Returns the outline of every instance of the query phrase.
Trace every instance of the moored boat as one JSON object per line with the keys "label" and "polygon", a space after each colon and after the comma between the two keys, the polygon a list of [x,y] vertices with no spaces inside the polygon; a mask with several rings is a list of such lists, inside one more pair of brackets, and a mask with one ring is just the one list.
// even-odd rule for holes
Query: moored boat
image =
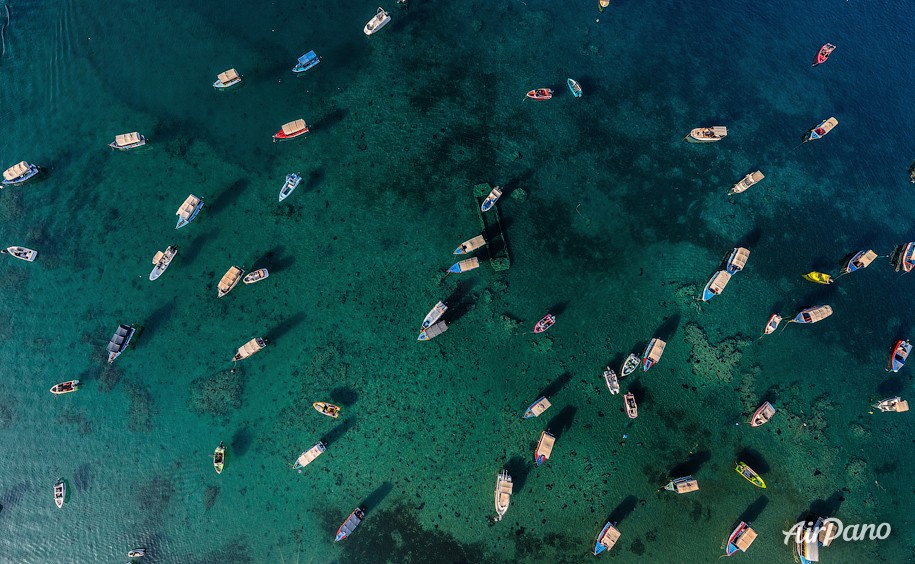
{"label": "moored boat", "polygon": [[284,124],[278,132],[273,135],[273,141],[293,139],[309,132],[309,128],[303,119],[297,119],[297,120]]}
{"label": "moored boat", "polygon": [[766,488],[766,484],[759,474],[745,463],[740,461],[738,461],[734,470],[755,486],[764,489]]}
{"label": "moored boat", "polygon": [[599,12],[603,12],[609,5],[610,4],[610,0],[598,0]]}
{"label": "moored boat", "polygon": [[364,517],[365,508],[359,507],[352,512],[338,529],[334,542],[338,542],[350,536],[362,521]]}
{"label": "moored boat", "polygon": [[728,193],[728,195],[733,195],[741,193],[745,191],[765,178],[762,172],[758,170],[749,174],[748,174],[731,188]]}
{"label": "moored boat", "polygon": [[652,338],[647,345],[643,355],[642,364],[643,371],[646,372],[659,361],[666,347],[666,342],[657,338]]}
{"label": "moored boat", "polygon": [[461,273],[469,271],[475,269],[479,267],[479,259],[476,257],[471,257],[473,258],[466,259],[452,265],[447,271],[449,273]]}
{"label": "moored boat", "polygon": [[768,422],[776,411],[769,401],[765,401],[754,413],[750,421],[751,427],[758,427]]}
{"label": "moored boat", "polygon": [[726,263],[726,271],[732,275],[742,270],[746,265],[751,252],[747,249],[742,247],[738,247],[733,249]]}
{"label": "moored boat", "polygon": [[850,273],[860,269],[866,268],[879,256],[872,250],[863,250],[854,254],[849,260],[843,270],[846,273]]}
{"label": "moored boat", "polygon": [[281,188],[278,198],[280,202],[282,201],[292,194],[301,181],[301,176],[296,173],[291,173],[286,175],[285,183]]}
{"label": "moored boat", "polygon": [[800,535],[795,537],[795,543],[796,553],[799,558],[800,564],[811,564],[819,561],[819,556],[818,552],[819,546],[819,535],[822,525],[823,519],[819,518],[815,521],[807,521],[804,525]]}
{"label": "moored boat", "polygon": [[819,50],[813,60],[813,67],[817,66],[826,62],[831,54],[835,50],[836,46],[830,43],[825,43]]}
{"label": "moored boat", "polygon": [[244,272],[242,269],[236,266],[231,266],[218,283],[217,288],[217,298],[221,298],[230,292],[237,284],[241,279]]}
{"label": "moored boat", "polygon": [[915,268],[915,242],[911,242],[897,246],[891,254],[890,261],[898,273],[901,270],[907,273],[911,271]]}
{"label": "moored boat", "polygon": [[622,365],[620,375],[621,378],[629,375],[639,368],[641,361],[640,357],[634,353],[630,353]]}
{"label": "moored boat", "polygon": [[497,477],[494,495],[496,513],[497,513],[496,521],[500,521],[509,508],[510,498],[513,492],[513,484],[512,479],[506,470],[502,470]]}
{"label": "moored boat", "polygon": [[535,417],[538,417],[552,405],[545,396],[539,398],[525,410],[524,419]]}
{"label": "moored boat", "polygon": [[249,357],[266,347],[267,343],[267,340],[263,338],[254,338],[237,349],[237,351],[232,360],[235,362]]}
{"label": "moored boat", "polygon": [[8,254],[15,258],[29,262],[34,262],[38,255],[38,251],[19,246],[10,246],[0,252],[4,254]]}
{"label": "moored boat", "polygon": [[537,101],[544,101],[552,99],[553,91],[548,88],[537,88],[529,91],[526,95],[527,98]]}
{"label": "moored boat", "polygon": [[217,80],[213,83],[213,87],[219,90],[227,89],[242,82],[242,78],[234,67],[217,75]]}
{"label": "moored boat", "polygon": [[749,523],[741,521],[732,533],[728,539],[725,556],[731,556],[739,550],[745,552],[757,537],[757,533],[751,528]]}
{"label": "moored boat", "polygon": [[804,279],[818,284],[827,285],[832,284],[835,280],[828,274],[816,271],[812,271],[803,275]]}
{"label": "moored boat", "polygon": [[128,551],[127,556],[129,558],[139,558],[144,557],[146,552],[146,548],[139,548]]}
{"label": "moored boat", "polygon": [[364,31],[365,35],[370,36],[375,33],[391,21],[391,16],[382,8],[378,6],[376,14],[364,27]]}
{"label": "moored boat", "polygon": [[490,193],[485,199],[481,205],[481,211],[485,212],[492,208],[502,195],[502,188],[499,186],[495,186]]}
{"label": "moored boat", "polygon": [[420,341],[428,341],[447,331],[448,327],[447,323],[444,321],[439,321],[420,333],[417,340]]}
{"label": "moored boat", "polygon": [[156,280],[168,267],[173,259],[176,255],[178,250],[178,246],[168,246],[165,251],[157,251],[152,260],[153,268],[149,276],[150,281]]}
{"label": "moored boat", "polygon": [[567,78],[567,84],[569,88],[573,95],[577,98],[581,98],[583,93],[582,88],[578,82],[571,78]]}
{"label": "moored boat", "polygon": [[873,406],[876,409],[882,412],[905,412],[909,410],[909,406],[907,401],[902,399],[898,395],[897,397],[889,398],[882,400]]}
{"label": "moored boat", "polygon": [[627,415],[630,419],[634,419],[638,417],[638,410],[636,400],[634,394],[631,392],[629,392],[623,396],[625,410],[626,408]]}
{"label": "moored boat", "polygon": [[251,272],[244,276],[243,283],[247,285],[259,282],[269,277],[268,269],[262,268]]}
{"label": "moored boat", "polygon": [[62,508],[65,501],[66,495],[66,484],[63,478],[59,478],[54,487],[54,499],[55,503],[58,508]]}
{"label": "moored boat", "polygon": [[108,145],[114,149],[122,150],[128,150],[140,147],[146,144],[147,141],[145,137],[137,132],[133,132],[129,133],[116,135],[115,140]]}
{"label": "moored boat", "polygon": [[612,549],[620,537],[620,532],[616,527],[617,523],[615,522],[608,521],[597,536],[593,553],[596,556],[608,550]]}
{"label": "moored boat", "polygon": [[682,494],[700,490],[699,489],[698,481],[691,476],[686,476],[671,480],[668,484],[664,486],[664,490],[672,491],[678,494]]}
{"label": "moored boat", "polygon": [[79,389],[79,380],[71,380],[65,382],[59,383],[54,385],[50,390],[51,394],[60,395],[74,392]]}
{"label": "moored boat", "polygon": [[540,320],[535,324],[533,331],[535,333],[541,333],[545,331],[555,324],[556,319],[554,315],[548,313]]}
{"label": "moored boat", "polygon": [[686,139],[688,141],[694,143],[707,143],[719,141],[728,135],[726,126],[712,126],[714,127],[696,128],[692,129]]}
{"label": "moored boat", "polygon": [[620,390],[619,380],[615,372],[608,366],[603,370],[603,375],[606,385],[608,389],[612,395],[618,394]]}
{"label": "moored boat", "polygon": [[898,372],[903,367],[912,348],[912,344],[907,340],[897,340],[894,344],[890,355],[886,369],[887,371]]}
{"label": "moored boat", "polygon": [[832,130],[838,123],[837,118],[831,117],[824,121],[804,134],[803,141],[805,143],[809,141],[820,139]]}
{"label": "moored boat", "polygon": [[438,321],[447,310],[448,306],[442,301],[438,301],[436,305],[427,313],[421,325],[421,330],[425,330]]}
{"label": "moored boat", "polygon": [[221,474],[225,464],[225,455],[226,449],[223,442],[221,441],[214,451],[213,462],[214,468],[217,474]]}
{"label": "moored boat", "polygon": [[543,431],[537,445],[535,452],[535,461],[537,466],[541,465],[548,459],[549,459],[555,443],[555,437],[547,431]]}
{"label": "moored boat", "polygon": [[715,273],[706,285],[701,296],[701,300],[707,302],[722,292],[730,280],[731,274],[724,270],[720,270]]}
{"label": "moored boat", "polygon": [[175,229],[179,229],[193,221],[197,216],[204,205],[203,200],[195,195],[190,194],[176,212],[178,219]]}
{"label": "moored boat", "polygon": [[773,314],[769,319],[766,326],[764,330],[764,334],[767,335],[773,333],[778,327],[783,318],[778,314]]}
{"label": "moored boat", "polygon": [[460,254],[468,254],[486,245],[487,242],[483,234],[481,234],[466,241],[456,248],[453,254],[459,255]]}
{"label": "moored boat", "polygon": [[121,355],[129,344],[135,332],[135,327],[128,325],[119,325],[118,328],[107,346],[108,356],[108,364],[113,363],[116,358]]}
{"label": "moored boat", "polygon": [[313,408],[323,415],[337,419],[342,409],[338,406],[327,402],[313,402]]}
{"label": "moored boat", "polygon": [[3,173],[2,185],[18,185],[23,183],[37,175],[40,171],[39,167],[26,161],[22,161],[5,170]]}
{"label": "moored boat", "polygon": [[911,183],[915,183],[915,161],[913,161],[908,170],[910,181]]}
{"label": "moored boat", "polygon": [[312,462],[326,450],[326,446],[323,442],[319,441],[309,449],[301,454],[294,462],[293,469],[303,468]]}
{"label": "moored boat", "polygon": [[830,305],[823,305],[804,309],[796,315],[796,317],[789,322],[808,324],[816,323],[832,315],[833,311]]}
{"label": "moored boat", "polygon": [[311,69],[320,63],[320,57],[312,50],[297,59],[297,63],[291,71],[295,73],[301,73]]}

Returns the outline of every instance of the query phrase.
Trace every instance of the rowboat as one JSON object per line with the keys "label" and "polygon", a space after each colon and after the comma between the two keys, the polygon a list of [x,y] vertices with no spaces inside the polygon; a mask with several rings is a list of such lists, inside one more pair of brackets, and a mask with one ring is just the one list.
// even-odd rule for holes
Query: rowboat
{"label": "rowboat", "polygon": [[108,356],[108,364],[113,363],[116,358],[125,350],[132,338],[135,332],[135,327],[128,325],[120,325],[107,346]]}
{"label": "rowboat", "polygon": [[907,340],[897,340],[894,344],[888,362],[886,370],[888,371],[897,372],[902,368],[912,348],[912,344]]}
{"label": "rowboat", "polygon": [[139,549],[135,549],[128,551],[127,556],[129,558],[140,558],[146,555],[145,554],[146,549],[144,548],[137,548]]}
{"label": "rowboat", "polygon": [[620,378],[625,377],[633,373],[639,366],[641,360],[639,356],[631,352],[622,365],[621,369]]}
{"label": "rowboat", "polygon": [[390,22],[391,18],[389,14],[382,8],[378,6],[376,14],[364,27],[364,31],[365,35],[370,36]]}
{"label": "rowboat", "polygon": [[302,180],[301,176],[295,173],[286,174],[285,182],[280,191],[278,197],[280,202],[289,197]]}
{"label": "rowboat", "polygon": [[225,450],[224,442],[221,441],[214,451],[213,462],[214,468],[217,474],[221,474],[225,464]]}
{"label": "rowboat", "polygon": [[538,417],[552,405],[546,397],[540,397],[532,404],[528,407],[524,415],[525,419],[534,417]]}
{"label": "rowboat", "polygon": [[545,331],[551,327],[555,322],[555,316],[549,313],[540,320],[535,324],[533,331],[535,333],[541,333]]}
{"label": "rowboat", "polygon": [[775,412],[775,408],[766,400],[754,413],[750,421],[751,427],[757,427],[767,423]]}
{"label": "rowboat", "polygon": [[819,50],[816,56],[814,57],[812,66],[814,67],[826,62],[830,55],[835,50],[836,46],[830,43],[825,43]]}
{"label": "rowboat", "polygon": [[476,257],[471,257],[473,258],[466,259],[452,265],[447,271],[449,273],[461,273],[469,271],[475,269],[479,267],[479,259]]}
{"label": "rowboat", "polygon": [[850,273],[860,269],[866,268],[879,256],[872,250],[864,250],[858,252],[850,258],[843,270],[846,273]]}
{"label": "rowboat", "polygon": [[773,314],[770,318],[764,330],[764,334],[771,334],[776,330],[783,318],[778,314]]}
{"label": "rowboat", "polygon": [[494,496],[496,513],[497,513],[496,521],[500,521],[508,509],[510,502],[510,498],[513,492],[513,484],[512,479],[506,470],[502,470],[497,477],[497,481],[495,487]]}
{"label": "rowboat", "polygon": [[728,193],[728,195],[733,195],[741,193],[745,191],[765,178],[762,172],[758,170],[749,174],[748,174],[741,180],[732,187]]}
{"label": "rowboat", "polygon": [[831,315],[833,311],[830,305],[825,305],[821,306],[817,306],[805,309],[798,313],[795,318],[788,322],[793,322],[806,324],[808,323],[812,324],[820,321]]}
{"label": "rowboat", "polygon": [[2,185],[18,185],[23,183],[37,175],[40,171],[38,166],[22,161],[4,171]]}
{"label": "rowboat", "polygon": [[597,536],[593,553],[596,556],[605,551],[612,549],[620,537],[620,532],[616,527],[617,523],[608,521]]}
{"label": "rowboat", "polygon": [[453,254],[459,255],[462,254],[468,254],[486,245],[487,242],[483,234],[481,234],[466,241],[456,248]]}
{"label": "rowboat", "polygon": [[425,330],[438,321],[447,310],[448,306],[440,300],[428,313],[425,317],[421,325],[421,330]]}
{"label": "rowboat", "polygon": [[883,412],[906,412],[909,408],[907,401],[898,396],[892,398],[888,398],[880,401],[872,407]]}
{"label": "rowboat", "polygon": [[581,98],[583,93],[582,89],[579,83],[571,78],[567,78],[567,84],[569,88],[573,95],[577,98]]}
{"label": "rowboat", "polygon": [[733,249],[726,263],[726,271],[732,275],[740,271],[745,267],[751,252],[747,249],[742,247],[738,247]]}
{"label": "rowboat", "polygon": [[146,144],[147,141],[145,137],[137,132],[132,132],[130,133],[116,135],[115,140],[108,145],[113,148],[124,151],[140,147]]}
{"label": "rowboat", "polygon": [[731,556],[739,550],[745,552],[757,537],[757,533],[751,528],[749,523],[741,521],[732,533],[728,539],[726,550],[726,556]]}
{"label": "rowboat", "polygon": [[599,10],[599,12],[603,12],[609,5],[610,4],[610,0],[598,0]]}
{"label": "rowboat", "polygon": [[344,522],[338,529],[334,542],[340,541],[348,537],[358,526],[364,518],[364,508],[356,508],[347,518]]}
{"label": "rowboat", "polygon": [[623,396],[624,400],[624,404],[627,414],[630,419],[634,419],[637,418],[638,414],[637,404],[633,393],[629,392]]}
{"label": "rowboat", "polygon": [[19,246],[10,246],[0,252],[4,254],[8,254],[15,258],[29,262],[34,262],[38,255],[38,251]]}
{"label": "rowboat", "polygon": [[890,261],[898,273],[901,270],[907,273],[911,271],[915,268],[915,242],[910,242],[905,244],[897,246],[891,255]]}
{"label": "rowboat", "polygon": [[320,441],[316,443],[309,449],[301,454],[294,462],[293,469],[303,468],[312,462],[326,450],[326,445]]}
{"label": "rowboat", "polygon": [[832,130],[838,123],[837,119],[831,116],[830,118],[822,122],[817,126],[809,130],[803,137],[803,142],[805,143],[809,141],[820,139]]}
{"label": "rowboat", "polygon": [[643,371],[646,372],[655,364],[659,361],[666,347],[666,342],[657,338],[652,338],[647,345],[643,355],[642,364]]}
{"label": "rowboat", "polygon": [[303,119],[299,119],[294,121],[284,124],[278,132],[273,135],[273,141],[293,139],[309,132],[309,128]]}
{"label": "rowboat", "polygon": [[620,387],[618,378],[615,372],[608,366],[604,370],[603,375],[606,385],[608,389],[612,395],[618,394],[620,391]]}
{"label": "rowboat", "polygon": [[701,296],[701,300],[706,302],[718,295],[722,292],[730,280],[731,274],[724,270],[716,272],[708,282],[705,287]]}
{"label": "rowboat", "polygon": [[337,419],[342,409],[339,406],[326,402],[314,402],[313,407],[320,413],[326,416]]}
{"label": "rowboat", "polygon": [[58,508],[62,508],[65,501],[66,493],[66,484],[62,478],[58,478],[60,479],[55,483],[54,488],[54,499],[55,503]]}
{"label": "rowboat", "polygon": [[292,70],[295,73],[302,73],[314,67],[320,63],[320,57],[312,50],[297,59],[297,63]]}
{"label": "rowboat", "polygon": [[698,481],[691,476],[683,477],[671,480],[668,484],[664,486],[664,490],[672,491],[678,494],[683,494],[699,490]]}
{"label": "rowboat", "polygon": [[217,298],[221,298],[230,292],[237,284],[241,279],[244,272],[241,268],[235,266],[231,266],[218,283],[217,288]]}
{"label": "rowboat", "polygon": [[217,79],[213,84],[213,87],[220,91],[241,83],[242,78],[234,67],[233,68],[218,74]]}
{"label": "rowboat", "polygon": [[63,382],[54,385],[50,390],[51,394],[60,395],[74,392],[79,389],[79,380],[72,380],[70,381]]}
{"label": "rowboat", "polygon": [[439,321],[420,333],[417,340],[420,341],[426,341],[430,340],[447,331],[448,327],[445,321]]}
{"label": "rowboat", "polygon": [[245,359],[265,348],[267,343],[266,339],[262,338],[254,338],[237,349],[236,353],[233,357],[233,362]]}
{"label": "rowboat", "polygon": [[193,221],[197,216],[204,205],[202,199],[192,194],[190,194],[176,212],[178,219],[176,226],[177,230]]}
{"label": "rowboat", "polygon": [[692,129],[686,139],[688,141],[694,143],[707,143],[719,141],[728,135],[726,126],[712,126],[714,127],[698,128]]}
{"label": "rowboat", "polygon": [[746,463],[738,461],[734,470],[748,481],[757,487],[765,489],[766,485],[764,481],[755,470],[749,467]]}
{"label": "rowboat", "polygon": [[153,268],[149,276],[150,281],[156,280],[168,267],[173,259],[176,255],[178,250],[178,246],[168,246],[165,251],[157,251],[152,260]]}
{"label": "rowboat", "polygon": [[555,437],[547,431],[543,431],[537,445],[535,452],[535,461],[537,466],[542,465],[550,456],[555,443]]}
{"label": "rowboat", "polygon": [[544,101],[552,99],[553,92],[551,89],[545,88],[540,88],[529,91],[526,95],[527,98],[537,101]]}
{"label": "rowboat", "polygon": [[490,193],[486,198],[481,205],[481,211],[485,212],[492,208],[501,196],[502,194],[502,188],[499,186],[495,186]]}
{"label": "rowboat", "polygon": [[831,284],[835,281],[829,274],[813,271],[810,272],[805,274],[804,273],[803,278],[811,282],[819,284],[827,285]]}
{"label": "rowboat", "polygon": [[262,268],[251,272],[244,276],[243,283],[247,285],[259,282],[269,277],[268,269]]}

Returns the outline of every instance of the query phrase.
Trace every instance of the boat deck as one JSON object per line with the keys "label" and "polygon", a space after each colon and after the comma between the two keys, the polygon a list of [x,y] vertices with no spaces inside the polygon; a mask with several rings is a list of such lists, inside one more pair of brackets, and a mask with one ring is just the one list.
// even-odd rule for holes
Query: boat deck
{"label": "boat deck", "polygon": [[493,188],[487,183],[474,185],[473,192],[476,202],[476,207],[482,227],[482,232],[488,244],[488,252],[490,264],[494,271],[503,271],[510,269],[510,258],[506,240],[502,229],[498,206],[494,206],[485,213],[481,211],[481,205]]}

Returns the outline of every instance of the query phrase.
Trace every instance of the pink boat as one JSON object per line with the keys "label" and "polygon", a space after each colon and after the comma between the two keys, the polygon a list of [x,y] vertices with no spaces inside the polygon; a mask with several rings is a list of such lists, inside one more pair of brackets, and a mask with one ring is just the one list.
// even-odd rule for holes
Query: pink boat
{"label": "pink boat", "polygon": [[545,331],[552,326],[555,322],[555,316],[549,313],[539,321],[538,321],[534,328],[534,333],[541,333]]}
{"label": "pink boat", "polygon": [[821,47],[816,56],[813,63],[814,67],[826,62],[829,57],[836,47],[830,43],[826,43]]}

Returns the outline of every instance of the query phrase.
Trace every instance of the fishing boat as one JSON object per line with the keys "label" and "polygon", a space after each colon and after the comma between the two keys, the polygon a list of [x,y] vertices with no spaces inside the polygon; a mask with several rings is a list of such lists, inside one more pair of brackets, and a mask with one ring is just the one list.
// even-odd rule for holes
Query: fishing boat
{"label": "fishing boat", "polygon": [[634,395],[631,391],[623,396],[624,400],[624,404],[627,414],[630,419],[634,419],[638,417],[638,410],[636,400]]}
{"label": "fishing boat", "polygon": [[34,262],[38,255],[38,251],[19,246],[10,246],[0,252],[4,254],[8,254],[15,258],[29,262]]}
{"label": "fishing boat", "polygon": [[608,389],[612,395],[618,394],[620,390],[619,380],[615,372],[608,366],[603,370],[603,375],[606,385]]}
{"label": "fishing boat", "polygon": [[285,184],[281,188],[278,198],[280,202],[289,197],[302,180],[301,176],[295,173],[286,174]]}
{"label": "fishing boat", "polygon": [[554,325],[556,319],[554,315],[548,313],[540,320],[535,324],[533,331],[535,333],[541,333],[545,331]]}
{"label": "fishing boat", "polygon": [[227,89],[242,82],[242,78],[234,67],[217,75],[217,80],[213,83],[213,87],[218,90],[222,90]]}
{"label": "fishing boat", "polygon": [[153,268],[149,276],[150,281],[156,280],[168,267],[173,259],[176,255],[178,250],[178,246],[168,246],[165,251],[157,251],[152,260]]}
{"label": "fishing boat", "polygon": [[127,556],[129,558],[140,558],[145,556],[146,548],[139,548],[128,551]]}
{"label": "fishing boat", "polygon": [[804,279],[818,284],[827,285],[831,284],[835,281],[829,274],[813,271],[812,271],[803,275]]}
{"label": "fishing boat", "polygon": [[365,509],[360,507],[355,509],[338,529],[334,542],[338,542],[346,538],[353,533],[353,532],[364,519],[364,513]]}
{"label": "fishing boat", "polygon": [[266,339],[262,338],[254,338],[237,349],[236,353],[233,357],[233,362],[245,359],[265,348],[267,343]]}
{"label": "fishing boat", "polygon": [[116,358],[121,355],[129,344],[135,332],[135,327],[127,325],[120,325],[107,346],[108,356],[108,364],[113,363]]}
{"label": "fishing boat", "polygon": [[911,271],[915,268],[915,242],[911,242],[897,246],[891,255],[890,260],[891,263],[894,267],[896,272],[903,271],[907,273]]}
{"label": "fishing boat", "polygon": [[302,73],[315,67],[321,60],[319,56],[317,56],[313,49],[297,59],[297,63],[291,71],[295,73]]}
{"label": "fishing boat", "polygon": [[537,88],[539,89],[530,90],[526,95],[527,98],[532,100],[539,101],[545,101],[551,99],[553,95],[553,90],[546,88]]}
{"label": "fishing boat", "polygon": [[391,21],[391,16],[382,8],[378,6],[376,14],[364,27],[364,32],[366,36],[370,36],[375,33]]}
{"label": "fishing boat", "polygon": [[54,485],[54,499],[55,503],[58,508],[62,508],[65,501],[66,493],[66,484],[61,477]]}
{"label": "fishing boat", "polygon": [[724,270],[716,272],[708,282],[705,287],[701,296],[701,300],[706,302],[718,295],[722,292],[730,280],[731,274]]}
{"label": "fishing boat", "polygon": [[788,322],[808,324],[816,323],[824,319],[834,313],[830,305],[823,305],[805,309],[798,313],[795,318]]}
{"label": "fishing boat", "polygon": [[864,250],[856,253],[850,258],[843,270],[846,273],[850,273],[860,269],[866,268],[879,256],[872,250]]}
{"label": "fishing boat", "polygon": [[719,141],[728,135],[726,126],[712,126],[714,127],[698,128],[692,129],[686,139],[688,141],[694,143],[709,143]]}
{"label": "fishing boat", "polygon": [[146,144],[147,141],[145,137],[137,132],[133,132],[129,133],[116,135],[115,140],[108,145],[114,149],[115,149],[124,151],[140,147]]}
{"label": "fishing boat", "polygon": [[491,209],[499,199],[502,194],[502,188],[499,186],[495,186],[490,193],[486,198],[481,205],[481,211],[485,212]]}
{"label": "fishing boat", "polygon": [[509,508],[510,498],[513,492],[513,484],[512,479],[506,470],[502,470],[497,477],[494,494],[496,514],[497,513],[496,521],[500,521]]}
{"label": "fishing boat", "polygon": [[479,267],[479,259],[476,257],[471,257],[473,258],[466,259],[452,265],[447,271],[449,273],[461,273],[473,270]]}
{"label": "fishing boat", "polygon": [[241,279],[244,272],[242,269],[236,266],[231,266],[218,283],[217,288],[217,298],[221,298],[230,292],[237,284]]}
{"label": "fishing boat", "polygon": [[671,480],[668,484],[664,486],[664,490],[672,491],[678,494],[683,494],[699,490],[698,481],[691,476],[686,476]]}
{"label": "fishing boat", "polygon": [[809,141],[820,139],[832,130],[838,123],[837,118],[831,117],[824,121],[804,134],[803,141],[805,143]]}
{"label": "fishing boat", "polygon": [[581,98],[583,93],[582,88],[578,82],[571,78],[567,78],[567,84],[569,88],[573,95],[577,98]]}
{"label": "fishing boat", "polygon": [[751,427],[757,427],[763,425],[769,421],[776,411],[769,401],[765,401],[754,413],[750,421]]}
{"label": "fishing boat", "polygon": [[72,380],[56,384],[50,388],[50,392],[56,395],[60,395],[74,392],[79,389],[79,380]]}
{"label": "fishing boat", "polygon": [[555,437],[547,431],[543,431],[537,445],[535,452],[535,461],[537,466],[541,465],[548,459],[549,459],[555,443]]}
{"label": "fishing boat", "polygon": [[625,377],[633,373],[640,366],[641,360],[639,356],[631,352],[622,365],[620,375],[621,378]]}
{"label": "fishing boat", "polygon": [[726,269],[728,273],[732,275],[740,271],[745,267],[751,252],[747,249],[742,247],[738,247],[733,249],[726,263]]}
{"label": "fishing boat", "polygon": [[214,451],[213,462],[214,468],[217,474],[221,474],[225,464],[225,453],[226,449],[223,442],[221,441]]}
{"label": "fishing boat", "polygon": [[778,327],[783,318],[778,314],[773,314],[769,319],[766,326],[764,330],[764,334],[767,335],[773,333]]}
{"label": "fishing boat", "polygon": [[593,553],[596,556],[608,550],[612,549],[620,537],[620,532],[616,527],[617,523],[608,521],[597,536]]}
{"label": "fishing boat", "polygon": [[751,468],[744,462],[738,461],[734,470],[748,481],[757,487],[764,489],[766,488],[766,484],[756,471]]}
{"label": "fishing boat", "polygon": [[294,121],[284,124],[278,132],[273,135],[273,141],[275,142],[279,140],[289,140],[300,136],[310,131],[309,128],[303,119],[299,119]]}
{"label": "fishing boat", "polygon": [[876,409],[882,412],[905,412],[909,410],[908,402],[906,400],[902,400],[898,395],[897,397],[889,398],[882,400],[873,406]]}
{"label": "fishing boat", "polygon": [[265,279],[269,277],[268,269],[262,268],[251,272],[244,276],[243,283],[247,285],[256,283]]}
{"label": "fishing boat", "polygon": [[666,347],[666,342],[657,338],[652,338],[647,345],[643,355],[642,364],[643,371],[646,372],[659,361]]}
{"label": "fishing boat", "polygon": [[19,185],[36,176],[40,171],[38,166],[29,163],[24,160],[3,171],[3,176],[2,185]]}
{"label": "fishing boat", "polygon": [[203,200],[195,195],[190,194],[176,212],[178,219],[176,226],[176,229],[180,229],[194,220],[197,216],[204,205]]}
{"label": "fishing boat", "polygon": [[420,341],[428,341],[447,331],[448,327],[445,321],[439,321],[420,333],[417,340]]}
{"label": "fishing boat", "polygon": [[822,518],[819,518],[815,521],[807,521],[803,527],[801,534],[795,540],[796,553],[799,558],[800,564],[811,564],[819,561],[819,556],[818,552],[819,546],[819,533],[822,526]]}
{"label": "fishing boat", "polygon": [[831,54],[835,50],[836,46],[830,43],[825,43],[819,50],[816,56],[814,57],[812,66],[814,67],[826,62]]}
{"label": "fishing boat", "polygon": [[456,248],[453,254],[457,255],[464,254],[468,254],[486,245],[487,242],[483,234],[481,234],[466,241]]}
{"label": "fishing boat", "polygon": [[298,469],[303,468],[312,462],[326,450],[326,446],[323,442],[319,441],[309,449],[301,454],[294,462],[293,469]]}
{"label": "fishing boat", "polygon": [[906,361],[908,355],[912,348],[912,344],[907,340],[897,340],[894,344],[888,362],[886,370],[888,371],[897,372],[902,368]]}
{"label": "fishing boat", "polygon": [[610,4],[610,0],[598,0],[599,12],[603,12],[609,5]]}
{"label": "fishing boat", "polygon": [[552,405],[545,396],[539,398],[525,410],[524,419],[535,417],[538,417],[548,409]]}
{"label": "fishing boat", "polygon": [[341,407],[327,402],[313,402],[313,408],[323,415],[336,419],[339,415],[341,411]]}
{"label": "fishing boat", "polygon": [[741,521],[732,533],[728,539],[725,556],[731,556],[739,550],[745,552],[757,537],[757,533],[751,528],[749,523]]}
{"label": "fishing boat", "polygon": [[438,321],[447,310],[448,306],[440,300],[429,312],[425,317],[421,325],[421,330],[425,330]]}
{"label": "fishing boat", "polygon": [[733,195],[741,193],[745,191],[765,178],[762,172],[758,170],[749,174],[748,174],[741,180],[737,183],[729,190],[728,195]]}

